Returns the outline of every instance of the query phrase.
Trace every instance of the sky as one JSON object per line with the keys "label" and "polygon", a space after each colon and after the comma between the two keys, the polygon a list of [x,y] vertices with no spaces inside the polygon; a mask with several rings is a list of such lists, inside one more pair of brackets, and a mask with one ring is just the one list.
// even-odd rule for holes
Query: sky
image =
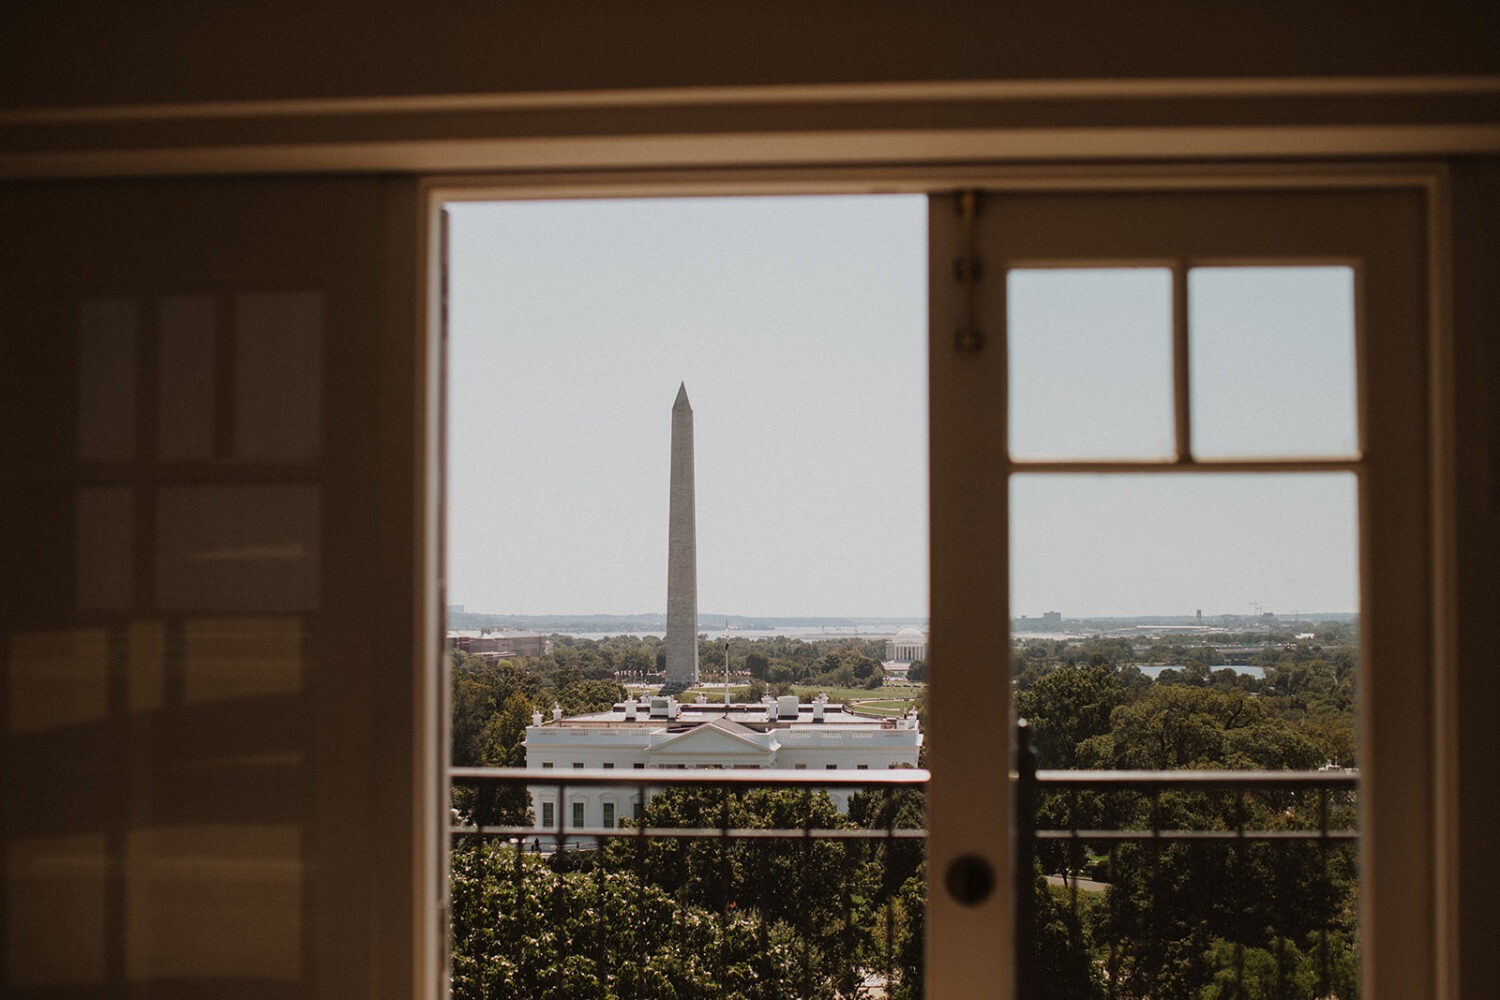
{"label": "sky", "polygon": [[[679,383],[685,384],[695,412],[699,608],[702,614],[922,618],[927,617],[926,374],[926,200],[916,195],[472,203],[449,206],[448,599],[473,611],[516,614],[661,613],[665,607],[670,411]],[[1350,475],[1226,477],[1021,476],[1012,484],[1013,614],[1081,616],[1355,610],[1354,486]],[[1170,284],[1158,268],[1011,271],[1012,447],[1019,457],[1147,457],[1171,448]],[[1200,453],[1346,453],[1353,447],[1352,288],[1347,268],[1209,268],[1191,272],[1195,415]]]}

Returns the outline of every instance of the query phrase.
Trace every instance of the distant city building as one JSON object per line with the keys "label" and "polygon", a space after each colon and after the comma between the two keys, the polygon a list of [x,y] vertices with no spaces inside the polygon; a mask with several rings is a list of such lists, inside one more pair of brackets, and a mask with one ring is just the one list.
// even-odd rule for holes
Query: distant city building
{"label": "distant city building", "polygon": [[904,663],[909,664],[916,661],[925,661],[928,657],[928,635],[920,629],[911,626],[900,629],[895,636],[886,640],[884,661],[891,663]]}
{"label": "distant city building", "polygon": [[496,659],[520,656],[540,656],[552,654],[553,646],[549,638],[539,633],[527,630],[509,630],[494,632],[483,630],[480,635],[449,633],[448,644],[452,648],[488,659]]}
{"label": "distant city building", "polygon": [[[616,703],[609,711],[563,718],[559,708],[548,721],[538,711],[525,735],[527,767],[535,770],[585,768],[637,769],[774,768],[818,770],[874,770],[917,765],[923,737],[915,714],[899,718],[862,717],[823,697],[802,703],[795,696],[769,697],[758,703],[681,703],[669,696],[653,696]],[[564,814],[559,814],[558,789],[542,784],[529,787],[536,821],[542,827],[556,826],[560,815],[571,826],[616,826],[621,819],[633,817],[640,799],[632,788],[582,788],[568,791]],[[840,812],[847,811],[849,799],[858,789],[829,788],[828,794]]]}
{"label": "distant city building", "polygon": [[1037,617],[1020,616],[1015,621],[1015,628],[1022,631],[1029,630],[1058,631],[1062,629],[1062,616],[1060,612],[1054,611],[1048,611]]}

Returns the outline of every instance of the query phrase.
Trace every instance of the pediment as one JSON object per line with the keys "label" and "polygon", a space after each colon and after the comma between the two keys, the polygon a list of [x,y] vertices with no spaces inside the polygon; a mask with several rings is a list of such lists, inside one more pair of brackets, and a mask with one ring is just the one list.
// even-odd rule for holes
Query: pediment
{"label": "pediment", "polygon": [[652,753],[735,754],[751,753],[765,755],[773,752],[753,736],[752,731],[735,723],[716,720],[699,726],[687,732],[671,736],[651,748]]}

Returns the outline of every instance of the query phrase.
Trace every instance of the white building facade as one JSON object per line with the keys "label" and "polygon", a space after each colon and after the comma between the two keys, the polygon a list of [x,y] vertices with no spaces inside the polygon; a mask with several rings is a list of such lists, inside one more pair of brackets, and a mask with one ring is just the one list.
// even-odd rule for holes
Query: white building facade
{"label": "white building facade", "polygon": [[[812,702],[799,702],[796,697],[770,698],[755,704],[682,704],[667,696],[620,702],[607,712],[564,718],[557,710],[549,722],[536,715],[526,733],[527,767],[535,770],[596,768],[625,770],[651,768],[706,769],[878,770],[917,766],[923,736],[915,715],[886,719],[854,714],[822,697]],[[637,814],[642,802],[635,788],[570,788],[560,803],[557,788],[541,784],[529,787],[535,820],[540,827],[613,827]],[[857,788],[828,788],[828,795],[842,813]]]}
{"label": "white building facade", "polygon": [[928,640],[926,633],[916,627],[907,627],[902,629],[891,639],[886,640],[885,659],[888,663],[909,663],[927,660]]}

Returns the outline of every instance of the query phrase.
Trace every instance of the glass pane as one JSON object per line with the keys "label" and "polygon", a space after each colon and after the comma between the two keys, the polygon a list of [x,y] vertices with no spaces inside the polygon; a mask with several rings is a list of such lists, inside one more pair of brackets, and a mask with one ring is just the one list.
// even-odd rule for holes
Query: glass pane
{"label": "glass pane", "polygon": [[1132,616],[1192,616],[1201,608],[1206,616],[1354,611],[1357,601],[1355,483],[1351,473],[1310,474],[1164,475],[1017,475],[1012,486],[1012,604],[1019,615],[1059,610],[1065,621]]}
{"label": "glass pane", "polygon": [[[1083,988],[1102,977],[1121,997],[1216,996],[1223,983],[1240,982],[1246,996],[1286,996],[1284,982],[1305,982],[1307,996],[1350,997],[1358,980],[1355,739],[1359,651],[1356,484],[1352,473],[1235,475],[1017,476],[1012,481],[1012,607],[1027,614],[1013,623],[1015,704],[1038,772],[1017,800],[1034,804],[1017,816],[1040,885],[1018,897],[1018,919],[1070,927],[1053,942],[1032,934],[1031,966],[1080,988],[1059,995],[1104,995]],[[1295,790],[1233,771],[1306,771]],[[1058,780],[1056,769],[1090,772]],[[1210,839],[1243,830],[1246,839]],[[1078,840],[1053,836],[1082,829]]]}
{"label": "glass pane", "polygon": [[1008,276],[1009,404],[1011,454],[1015,459],[1152,459],[1173,455],[1171,272],[1164,268],[1094,268],[1090,269],[1017,269]]}
{"label": "glass pane", "polygon": [[1353,270],[1344,266],[1194,268],[1188,275],[1193,449],[1197,457],[1336,456],[1358,453],[1356,405]]}

